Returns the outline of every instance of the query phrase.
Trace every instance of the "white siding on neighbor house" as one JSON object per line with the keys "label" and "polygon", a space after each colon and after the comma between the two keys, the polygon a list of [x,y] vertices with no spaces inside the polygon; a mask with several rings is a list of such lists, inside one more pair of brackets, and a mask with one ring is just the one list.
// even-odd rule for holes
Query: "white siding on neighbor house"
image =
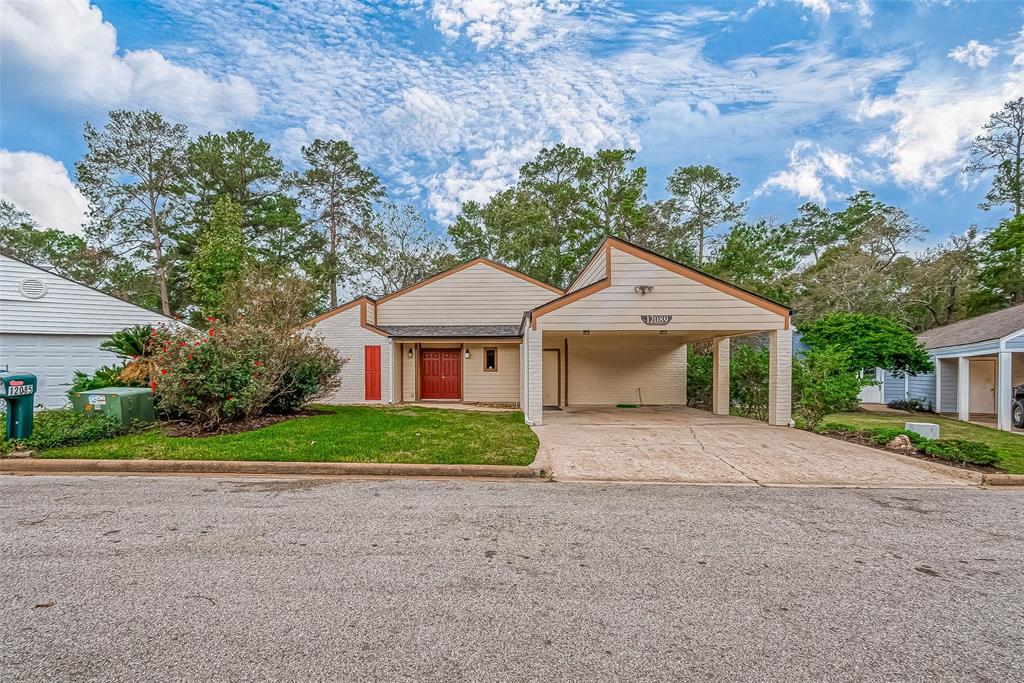
{"label": "white siding on neighbor house", "polygon": [[[172,319],[0,254],[0,334],[13,333],[75,335],[108,335],[127,327],[140,324],[172,323]],[[45,284],[46,292],[41,298],[28,298],[21,293],[21,284],[26,280],[39,280]]]}
{"label": "white siding on neighbor house", "polygon": [[[633,330],[644,327],[639,316],[646,314],[671,315],[672,321],[659,329],[678,330],[738,331],[782,329],[786,322],[782,315],[619,250],[612,246],[611,286],[540,316],[537,320],[538,328],[548,329]],[[655,290],[643,296],[634,291],[634,287],[641,284],[652,285]]]}
{"label": "white siding on neighbor house", "polygon": [[[519,344],[494,344],[486,345],[468,344],[464,347],[470,351],[470,359],[463,359],[463,400],[467,402],[516,403],[520,401],[519,389],[520,373],[520,355]],[[486,348],[497,348],[497,372],[484,372],[483,367]]]}
{"label": "white siding on neighbor house", "polygon": [[341,387],[331,395],[323,400],[327,403],[336,404],[365,403],[365,347],[369,345],[381,346],[381,401],[373,401],[369,403],[389,403],[392,399],[391,364],[392,360],[391,343],[388,338],[365,329],[360,324],[360,305],[355,306],[316,323],[310,330],[319,335],[344,358],[348,359],[341,370]]}
{"label": "white siding on neighbor house", "polygon": [[114,354],[99,349],[99,344],[107,339],[108,335],[52,335],[0,334],[0,368],[6,367],[11,371],[26,372],[36,375],[38,384],[34,402],[47,408],[60,408],[68,403],[66,394],[77,370],[91,375],[99,367],[120,362]]}
{"label": "white siding on neighbor house", "polygon": [[[652,405],[682,405],[686,403],[686,347],[679,339],[657,336],[645,337],[633,335],[594,335],[590,336],[574,336],[569,339],[568,362],[568,405],[613,405],[621,403]],[[551,344],[545,335],[545,347],[560,348],[559,344]]]}
{"label": "white siding on neighbor house", "polygon": [[565,292],[568,293],[581,289],[600,280],[606,276],[606,260],[605,251],[602,249],[584,269],[577,278]]}
{"label": "white siding on neighbor house", "polygon": [[386,327],[390,325],[423,325],[427,324],[446,325],[490,324],[519,325],[525,312],[560,295],[484,263],[479,263],[378,304],[376,324]]}

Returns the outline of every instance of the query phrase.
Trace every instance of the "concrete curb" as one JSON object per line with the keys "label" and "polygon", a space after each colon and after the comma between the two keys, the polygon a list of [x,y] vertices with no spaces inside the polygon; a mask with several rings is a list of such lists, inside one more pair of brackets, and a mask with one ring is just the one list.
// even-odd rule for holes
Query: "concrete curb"
{"label": "concrete curb", "polygon": [[245,461],[200,461],[166,460],[30,459],[0,459],[0,474],[34,474],[57,473],[92,474],[123,473],[167,474],[282,475],[339,475],[402,477],[459,477],[537,479],[540,475],[528,466],[505,466],[495,465],[383,463]]}
{"label": "concrete curb", "polygon": [[1020,486],[1024,487],[1024,475],[1006,474],[982,474],[982,484],[990,486]]}

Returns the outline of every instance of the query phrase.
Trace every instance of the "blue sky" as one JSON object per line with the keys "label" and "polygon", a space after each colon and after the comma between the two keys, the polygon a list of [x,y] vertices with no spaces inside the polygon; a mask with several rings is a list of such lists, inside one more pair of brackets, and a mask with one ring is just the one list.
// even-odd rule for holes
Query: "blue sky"
{"label": "blue sky", "polygon": [[413,203],[440,229],[456,215],[462,200],[481,200],[515,181],[517,167],[543,147],[562,142],[587,148],[632,146],[649,172],[651,199],[664,197],[664,178],[678,165],[709,162],[738,176],[752,215],[789,219],[804,200],[840,205],[842,197],[864,187],[907,209],[932,231],[932,242],[972,225],[991,226],[1001,215],[977,209],[987,184],[960,175],[968,139],[1005,100],[1024,95],[1023,6],[1010,2],[878,2],[874,0],[764,0],[750,3],[612,2],[597,0],[399,0],[390,4],[352,0],[287,0],[239,3],[213,0],[108,1],[62,0],[0,0],[2,74],[0,108],[0,193],[48,224],[75,231],[86,206],[73,187],[73,163],[84,152],[80,134],[85,120],[99,124],[111,108],[151,108],[198,133],[243,127],[257,131],[289,165],[297,164],[300,146],[317,137],[345,137],[388,185],[393,199]]}

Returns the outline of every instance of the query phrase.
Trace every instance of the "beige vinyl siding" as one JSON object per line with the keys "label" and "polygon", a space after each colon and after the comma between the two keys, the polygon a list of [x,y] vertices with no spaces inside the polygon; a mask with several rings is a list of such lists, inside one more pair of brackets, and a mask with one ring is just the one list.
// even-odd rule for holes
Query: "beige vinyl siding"
{"label": "beige vinyl siding", "polygon": [[[470,351],[470,359],[463,359],[463,401],[470,402],[518,403],[520,399],[520,353],[519,344],[490,344],[486,345],[468,344],[464,347]],[[497,348],[497,371],[493,372],[484,371],[485,348]]]}
{"label": "beige vinyl siding", "polygon": [[605,252],[603,249],[597,253],[580,274],[567,291],[569,293],[583,288],[600,280],[606,276],[606,259]]}
{"label": "beige vinyl siding", "polygon": [[[416,348],[416,344],[400,344],[402,375],[402,401],[410,402],[416,400],[416,379],[417,365],[419,361],[418,349]],[[411,348],[413,352],[413,358],[408,358],[408,353]]]}
{"label": "beige vinyl siding", "polygon": [[448,325],[471,324],[519,324],[522,320],[524,312],[558,297],[556,293],[486,264],[480,263],[410,291],[377,306],[376,324],[383,326],[429,324]]}
{"label": "beige vinyl siding", "polygon": [[[686,403],[686,347],[679,340],[669,337],[609,336],[572,337],[569,341],[568,364],[568,405],[613,405],[621,403],[636,404],[642,399],[644,405],[681,405]],[[554,347],[545,336],[545,348]]]}
{"label": "beige vinyl siding", "polygon": [[[785,325],[783,316],[619,250],[612,247],[611,286],[541,316],[538,320],[538,327],[545,329],[627,330],[642,327],[640,316],[645,314],[672,315],[672,321],[661,328],[671,330],[742,331],[756,329],[781,329]],[[655,291],[643,296],[633,290],[639,284],[653,285]]]}
{"label": "beige vinyl siding", "polygon": [[391,403],[392,382],[391,365],[392,360],[391,345],[388,338],[367,330],[360,325],[360,306],[356,305],[347,310],[320,321],[311,328],[314,333],[319,335],[344,358],[350,359],[342,367],[340,388],[324,399],[325,403],[336,404],[365,403],[365,345],[379,345],[381,349],[381,401],[371,401],[370,403]]}

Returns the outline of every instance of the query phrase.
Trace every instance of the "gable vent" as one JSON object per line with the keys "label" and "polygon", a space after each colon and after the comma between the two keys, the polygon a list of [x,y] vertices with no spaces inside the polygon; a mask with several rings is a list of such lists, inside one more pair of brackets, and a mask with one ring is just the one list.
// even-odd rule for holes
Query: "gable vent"
{"label": "gable vent", "polygon": [[46,294],[47,290],[45,282],[39,279],[33,278],[28,278],[21,281],[20,286],[20,292],[25,298],[36,299],[42,298]]}

